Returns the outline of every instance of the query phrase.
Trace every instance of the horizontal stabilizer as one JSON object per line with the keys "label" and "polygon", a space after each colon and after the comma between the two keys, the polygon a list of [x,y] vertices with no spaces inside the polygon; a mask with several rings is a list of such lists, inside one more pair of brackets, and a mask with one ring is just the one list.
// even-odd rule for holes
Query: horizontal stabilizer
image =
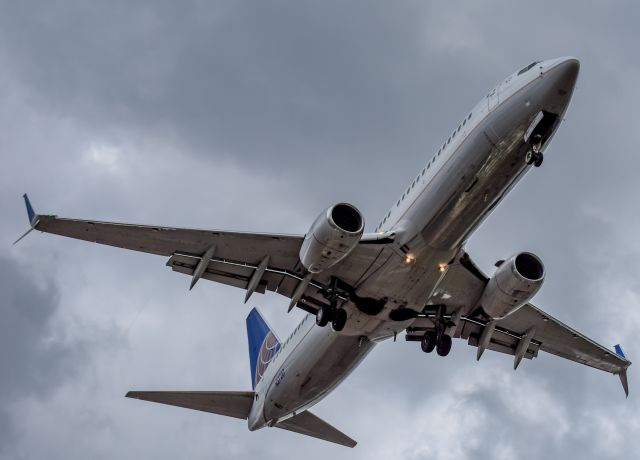
{"label": "horizontal stabilizer", "polygon": [[352,448],[357,444],[357,442],[318,417],[308,411],[304,411],[299,414],[278,423],[275,426],[279,428],[320,439]]}
{"label": "horizontal stabilizer", "polygon": [[126,397],[154,402],[207,412],[243,419],[247,419],[251,408],[254,396],[254,392],[244,391],[135,391],[131,391],[126,394]]}

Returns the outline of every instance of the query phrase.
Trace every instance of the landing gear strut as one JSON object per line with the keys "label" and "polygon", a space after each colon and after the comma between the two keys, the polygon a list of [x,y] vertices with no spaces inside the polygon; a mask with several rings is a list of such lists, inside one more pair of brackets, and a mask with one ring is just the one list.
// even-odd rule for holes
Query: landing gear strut
{"label": "landing gear strut", "polygon": [[422,338],[421,343],[422,352],[431,353],[435,348],[438,355],[443,357],[448,355],[452,346],[452,337],[445,333],[447,328],[452,325],[451,321],[446,321],[444,318],[444,305],[438,306],[434,320],[435,326],[435,330],[427,331]]}
{"label": "landing gear strut", "polygon": [[543,162],[544,157],[541,151],[542,143],[542,138],[539,134],[535,134],[532,138],[531,148],[527,152],[525,159],[526,163],[529,165],[533,164],[535,167],[539,167]]}
{"label": "landing gear strut", "polygon": [[337,332],[341,331],[346,324],[347,318],[347,311],[338,307],[338,292],[336,288],[337,279],[333,278],[331,285],[327,293],[330,304],[321,306],[316,313],[316,324],[321,327],[325,327],[330,321],[333,330]]}

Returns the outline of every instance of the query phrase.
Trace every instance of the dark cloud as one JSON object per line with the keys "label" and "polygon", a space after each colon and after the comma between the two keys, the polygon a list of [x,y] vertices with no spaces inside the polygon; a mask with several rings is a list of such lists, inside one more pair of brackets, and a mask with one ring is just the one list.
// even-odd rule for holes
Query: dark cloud
{"label": "dark cloud", "polygon": [[[630,356],[640,356],[635,337],[640,326],[637,235],[640,222],[633,211],[639,161],[633,127],[640,123],[637,49],[640,9],[633,2],[593,5],[544,1],[527,4],[468,1],[449,5],[420,2],[135,2],[0,2],[0,208],[6,224],[0,231],[0,243],[8,246],[27,226],[19,195],[29,190],[38,210],[72,216],[174,225],[304,233],[316,214],[329,203],[348,199],[363,209],[370,229],[465,113],[501,78],[535,59],[576,54],[583,66],[571,108],[541,167],[527,176],[472,237],[467,249],[487,272],[495,261],[523,248],[537,252],[545,262],[549,275],[535,302],[553,315],[608,346],[621,342]],[[633,389],[640,375],[631,367],[632,397],[626,402],[615,377],[544,355],[512,372],[512,358],[488,353],[476,364],[475,349],[457,342],[449,360],[423,355],[412,343],[383,343],[342,386],[313,410],[361,441],[354,452],[275,430],[247,433],[241,422],[122,399],[126,390],[151,388],[246,389],[248,382],[241,292],[209,283],[187,292],[187,279],[166,270],[163,259],[33,234],[0,260],[2,282],[0,431],[7,458],[165,457],[230,458],[301,456],[432,458],[622,458],[634,450],[634,430],[640,429]],[[299,316],[284,314],[287,302],[273,295],[255,297],[282,336]]]}
{"label": "dark cloud", "polygon": [[73,374],[84,357],[82,347],[66,345],[61,338],[56,336],[52,320],[59,305],[59,293],[57,287],[49,281],[41,285],[34,280],[34,276],[17,261],[5,255],[0,255],[0,291],[2,298],[0,302],[0,367],[2,371],[0,381],[0,450],[11,446],[15,434],[10,415],[6,410],[10,407],[19,413],[21,402],[26,398],[31,397],[44,398],[48,397]]}

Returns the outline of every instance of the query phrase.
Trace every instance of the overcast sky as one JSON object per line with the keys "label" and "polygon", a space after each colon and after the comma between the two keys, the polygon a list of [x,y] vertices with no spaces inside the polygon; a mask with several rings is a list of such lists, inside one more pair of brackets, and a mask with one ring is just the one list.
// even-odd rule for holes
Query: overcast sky
{"label": "overcast sky", "polygon": [[[333,459],[628,459],[640,450],[639,365],[630,368],[631,397],[626,401],[617,377],[542,354],[513,371],[512,357],[487,352],[477,364],[474,349],[457,340],[448,359],[423,354],[415,343],[383,342],[342,386],[313,410],[360,442],[355,451],[272,428],[250,434],[243,421],[123,398],[130,389],[245,390],[251,388],[244,321],[249,309],[242,291],[202,281],[189,293],[189,279],[166,268],[165,259],[37,233],[12,248],[11,244],[28,226],[20,194],[28,191],[37,211],[71,217],[208,228],[304,233],[320,210],[338,201],[352,202],[364,212],[369,231],[464,115],[496,82],[534,60],[574,54],[582,61],[581,74],[567,117],[539,169],[532,170],[475,234],[467,249],[487,273],[495,261],[519,250],[532,250],[546,262],[547,280],[534,303],[608,347],[620,342],[632,361],[640,361],[640,246],[639,191],[640,62],[638,56],[640,9],[636,2],[523,2],[294,1],[161,2],[0,1],[0,321],[0,459],[218,459],[280,458]],[[271,294],[251,297],[281,336],[286,336],[302,313],[286,314],[287,299]]]}

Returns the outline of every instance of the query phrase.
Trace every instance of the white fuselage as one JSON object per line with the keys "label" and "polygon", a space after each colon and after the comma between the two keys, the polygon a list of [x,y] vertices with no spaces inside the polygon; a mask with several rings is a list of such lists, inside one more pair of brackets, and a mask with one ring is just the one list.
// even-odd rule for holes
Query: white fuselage
{"label": "white fuselage", "polygon": [[510,76],[489,92],[463,119],[393,205],[377,226],[376,232],[393,232],[394,239],[384,263],[367,273],[356,288],[360,296],[388,299],[385,307],[378,315],[366,315],[350,304],[345,305],[349,315],[346,327],[339,333],[316,326],[314,316],[306,315],[271,362],[262,379],[255,388],[256,396],[248,421],[251,430],[275,423],[302,411],[322,399],[354,369],[378,341],[395,335],[410,326],[413,321],[390,321],[388,312],[399,307],[422,311],[446,272],[448,262],[458,256],[470,235],[530,167],[524,160],[531,128],[539,119],[541,112],[553,115],[554,124],[549,127],[542,146],[543,150],[555,132],[571,98],[579,67],[577,59],[561,58],[537,63],[527,70]]}

